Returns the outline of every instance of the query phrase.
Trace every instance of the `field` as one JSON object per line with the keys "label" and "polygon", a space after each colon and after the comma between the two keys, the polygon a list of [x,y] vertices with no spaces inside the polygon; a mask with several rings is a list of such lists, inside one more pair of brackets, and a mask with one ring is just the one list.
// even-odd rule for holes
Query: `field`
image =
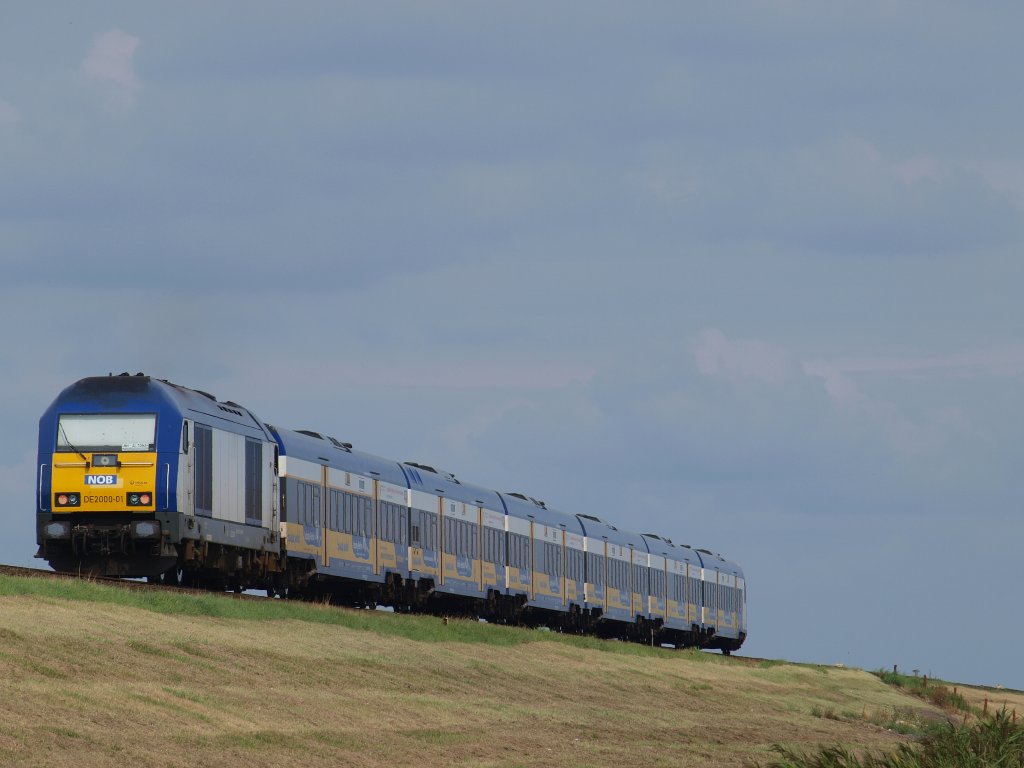
{"label": "field", "polygon": [[139,593],[97,584],[0,577],[0,766],[136,766],[429,765],[520,766],[737,766],[768,760],[773,742],[804,749],[834,743],[877,750],[898,744],[918,723],[940,716],[939,711],[862,671],[754,661],[696,652],[671,651],[457,621],[266,601],[239,601],[211,596]]}

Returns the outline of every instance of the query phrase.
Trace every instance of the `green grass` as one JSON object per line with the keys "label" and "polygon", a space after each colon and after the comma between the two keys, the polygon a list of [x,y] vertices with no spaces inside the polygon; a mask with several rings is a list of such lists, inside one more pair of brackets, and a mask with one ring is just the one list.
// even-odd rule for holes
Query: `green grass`
{"label": "green grass", "polygon": [[[131,590],[112,585],[74,579],[46,579],[0,576],[0,596],[27,596],[56,601],[77,601],[133,608],[169,615],[253,621],[296,621],[331,625],[424,643],[456,642],[508,647],[539,641],[553,641],[576,647],[624,655],[645,657],[672,654],[690,661],[710,663],[729,663],[722,657],[693,649],[669,650],[628,643],[542,631],[506,627],[469,620],[449,620],[447,625],[434,616],[393,614],[384,612],[339,608],[322,604],[265,599],[239,600],[216,594],[201,595],[163,590]],[[168,651],[140,645],[134,650],[155,655],[167,655]],[[202,656],[202,650],[182,648],[186,653]]]}
{"label": "green grass", "polygon": [[6,661],[47,678],[56,679],[66,679],[67,676],[62,672],[51,667],[31,659],[1,651],[0,652],[0,661]]}
{"label": "green grass", "polygon": [[463,734],[437,729],[419,729],[406,732],[406,735],[417,741],[432,745],[442,745],[462,743],[468,738]]}
{"label": "green grass", "polygon": [[1013,722],[1005,711],[969,726],[947,724],[931,728],[918,744],[900,745],[895,752],[884,754],[867,753],[859,756],[840,746],[825,747],[816,753],[805,753],[777,745],[772,749],[778,756],[764,768],[986,768],[1024,768],[1024,727]]}

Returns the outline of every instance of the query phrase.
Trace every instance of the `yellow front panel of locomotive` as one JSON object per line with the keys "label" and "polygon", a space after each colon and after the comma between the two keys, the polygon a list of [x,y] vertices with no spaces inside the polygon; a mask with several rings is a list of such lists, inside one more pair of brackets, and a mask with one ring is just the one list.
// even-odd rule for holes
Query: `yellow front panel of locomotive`
{"label": "yellow front panel of locomotive", "polygon": [[[53,455],[52,488],[52,508],[55,513],[72,513],[123,511],[138,513],[147,513],[155,511],[156,471],[156,453],[132,453],[118,455],[118,466],[101,467],[93,466],[93,456],[87,453],[88,465],[79,456],[62,452]],[[129,498],[137,502],[130,505]]]}

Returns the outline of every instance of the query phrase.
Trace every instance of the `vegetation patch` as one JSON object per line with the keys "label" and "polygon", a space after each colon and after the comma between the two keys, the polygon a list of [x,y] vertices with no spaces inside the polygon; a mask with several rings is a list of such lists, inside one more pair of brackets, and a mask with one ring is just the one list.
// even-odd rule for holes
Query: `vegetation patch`
{"label": "vegetation patch", "polygon": [[989,766],[1003,768],[1024,768],[1024,727],[1013,722],[1010,715],[1002,711],[990,718],[984,718],[970,725],[945,724],[931,727],[924,735],[919,743],[900,745],[891,753],[876,753],[868,751],[861,754],[841,746],[830,746],[811,753],[777,745],[772,748],[778,757],[765,764],[765,768],[980,768]]}
{"label": "vegetation patch", "polygon": [[945,710],[955,710],[963,712],[973,712],[974,708],[969,705],[964,696],[952,689],[947,682],[924,677],[903,675],[898,673],[881,670],[874,673],[884,682],[919,698],[929,702]]}

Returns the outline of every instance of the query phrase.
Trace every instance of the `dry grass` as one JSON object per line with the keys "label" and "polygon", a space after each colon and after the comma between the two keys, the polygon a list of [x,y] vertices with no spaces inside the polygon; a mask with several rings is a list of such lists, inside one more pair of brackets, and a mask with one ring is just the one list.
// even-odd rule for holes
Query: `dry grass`
{"label": "dry grass", "polygon": [[1020,691],[995,688],[982,688],[951,684],[946,684],[951,687],[955,686],[958,693],[978,712],[982,712],[986,707],[989,714],[993,714],[1005,708],[1008,713],[1016,712],[1018,721],[1024,720],[1024,692]]}
{"label": "dry grass", "polygon": [[[875,724],[886,711],[925,711],[927,707],[859,671],[755,663],[684,653],[615,654],[542,640],[509,647],[455,642],[426,642],[298,620],[256,621],[169,615],[134,607],[62,600],[38,595],[0,596],[0,765],[35,766],[241,766],[322,765],[627,766],[736,766],[764,760],[772,743],[803,747],[835,743],[879,749],[903,738]],[[382,621],[406,621],[403,616],[384,616]]]}

